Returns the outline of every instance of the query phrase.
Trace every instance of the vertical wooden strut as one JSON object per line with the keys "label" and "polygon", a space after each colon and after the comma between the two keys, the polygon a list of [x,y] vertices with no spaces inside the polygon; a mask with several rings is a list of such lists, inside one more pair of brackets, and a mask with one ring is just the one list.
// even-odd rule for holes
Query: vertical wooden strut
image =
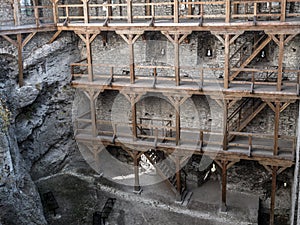
{"label": "vertical wooden strut", "polygon": [[286,0],[281,0],[281,14],[280,21],[283,22],[285,21],[286,17]]}
{"label": "vertical wooden strut", "polygon": [[57,24],[58,22],[58,9],[57,4],[59,0],[50,0],[52,1],[53,13],[53,20],[54,24]]}
{"label": "vertical wooden strut", "polygon": [[283,70],[283,66],[284,50],[284,34],[280,34],[279,44],[279,48],[278,63],[278,72],[277,87],[277,91],[281,91],[282,87],[282,82]]}
{"label": "vertical wooden strut", "polygon": [[225,6],[226,10],[225,15],[226,13],[225,17],[226,15],[225,19],[225,22],[228,23],[230,22],[230,9],[231,5],[230,4],[230,0],[226,0],[226,8]]}
{"label": "vertical wooden strut", "polygon": [[[180,84],[180,60],[179,49],[180,45],[183,41],[191,32],[187,32],[181,33],[183,32],[177,31],[173,32],[161,31],[162,34],[166,36],[166,37],[174,46],[174,62],[175,78],[176,86],[179,86]],[[173,37],[170,36],[173,35]]]}
{"label": "vertical wooden strut", "polygon": [[226,195],[227,189],[227,164],[228,162],[224,160],[225,161],[221,161],[222,175],[222,192],[221,207],[221,211],[224,212],[227,210],[227,193]]}
{"label": "vertical wooden strut", "polygon": [[[147,5],[146,4],[145,10],[146,16],[151,16],[151,6],[147,4],[152,3],[151,2],[151,0],[145,0],[145,2]],[[153,14],[152,16],[154,16]]]}
{"label": "vertical wooden strut", "polygon": [[23,49],[22,44],[22,34],[17,34],[17,40],[18,56],[18,68],[19,72],[18,73],[19,85],[21,88],[24,84],[23,75],[23,66],[22,49]]}
{"label": "vertical wooden strut", "polygon": [[274,127],[274,146],[273,155],[278,155],[278,145],[279,129],[279,125],[280,113],[281,103],[278,101],[276,101],[275,104],[275,110]]}
{"label": "vertical wooden strut", "polygon": [[[193,15],[193,11],[192,4],[188,4],[188,15]],[[188,0],[188,3],[192,2],[192,0]]]}
{"label": "vertical wooden strut", "polygon": [[277,176],[278,166],[272,166],[272,180],[271,195],[270,212],[270,225],[274,225],[274,218],[275,204],[276,188],[276,182]]}
{"label": "vertical wooden strut", "polygon": [[94,78],[93,73],[93,68],[92,55],[91,44],[93,41],[97,36],[100,32],[99,31],[95,33],[94,32],[92,36],[89,35],[91,35],[90,33],[86,33],[84,38],[83,34],[79,33],[80,32],[75,32],[82,40],[85,43],[86,47],[87,66],[88,68],[88,80],[89,82],[93,82]]}
{"label": "vertical wooden strut", "polygon": [[133,153],[134,169],[135,180],[134,181],[134,192],[139,193],[141,190],[139,179],[139,153],[138,151],[134,151]]}
{"label": "vertical wooden strut", "polygon": [[132,0],[127,0],[127,14],[128,18],[127,21],[128,23],[132,23],[133,22],[132,11]]}
{"label": "vertical wooden strut", "polygon": [[224,74],[224,88],[227,89],[229,88],[229,74],[230,58],[230,38],[229,34],[225,34],[225,51]]}
{"label": "vertical wooden strut", "polygon": [[96,110],[96,100],[100,93],[100,91],[96,91],[92,89],[91,89],[84,91],[84,94],[89,98],[90,102],[91,118],[92,136],[95,137],[98,135],[97,125]]}
{"label": "vertical wooden strut", "polygon": [[14,22],[16,26],[19,26],[20,24],[20,13],[19,6],[19,2],[18,0],[14,0],[13,2],[14,16]]}
{"label": "vertical wooden strut", "polygon": [[89,0],[81,0],[83,3],[83,9],[84,19],[84,23],[89,23],[89,9],[88,4]]}
{"label": "vertical wooden strut", "polygon": [[228,116],[228,100],[224,100],[223,109],[223,150],[227,150],[228,140],[228,124],[227,120]]}
{"label": "vertical wooden strut", "polygon": [[179,0],[174,0],[174,23],[178,23],[179,21]]}
{"label": "vertical wooden strut", "polygon": [[[176,183],[177,191],[180,195],[180,196],[177,197],[181,197],[181,173],[180,163],[180,159],[177,155],[175,158],[176,172]],[[180,200],[179,198],[178,200]]]}

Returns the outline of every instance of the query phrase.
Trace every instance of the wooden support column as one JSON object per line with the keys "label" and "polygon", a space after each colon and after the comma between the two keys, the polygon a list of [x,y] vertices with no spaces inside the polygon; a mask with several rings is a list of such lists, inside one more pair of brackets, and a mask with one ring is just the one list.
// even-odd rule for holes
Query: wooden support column
{"label": "wooden support column", "polygon": [[93,41],[97,36],[97,35],[101,33],[99,31],[97,32],[92,34],[92,36],[91,37],[91,33],[86,33],[85,32],[85,37],[83,36],[84,34],[83,34],[79,32],[75,32],[81,39],[85,44],[86,46],[86,55],[87,59],[88,75],[88,80],[89,82],[93,82],[94,78],[93,74],[93,70],[92,53],[91,44]]}
{"label": "wooden support column", "polygon": [[135,176],[134,183],[134,192],[136,193],[140,193],[141,191],[141,189],[139,179],[139,153],[138,151],[134,151],[133,153],[134,169],[134,178]]}
{"label": "wooden support column", "polygon": [[270,212],[270,225],[274,225],[274,217],[275,205],[276,189],[276,184],[277,176],[278,166],[272,166],[272,180],[271,195]]}
{"label": "wooden support column", "polygon": [[132,121],[132,132],[133,140],[136,140],[137,138],[137,126],[136,109],[136,104],[144,94],[145,93],[137,93],[131,92],[124,90],[121,93],[127,98],[131,105]]}
{"label": "wooden support column", "polygon": [[[192,4],[188,4],[188,15],[193,15],[193,11]],[[191,3],[192,1],[193,0],[188,0],[188,3]]]}
{"label": "wooden support column", "polygon": [[281,103],[278,101],[279,102],[275,102],[275,110],[274,127],[274,146],[273,155],[278,155],[278,145],[279,129],[279,125],[280,113]]}
{"label": "wooden support column", "polygon": [[17,34],[17,40],[13,40],[13,39],[6,35],[2,35],[2,37],[12,44],[13,46],[17,48],[18,52],[18,73],[19,85],[20,87],[24,85],[23,72],[23,59],[22,55],[23,49],[26,45],[32,38],[36,33],[37,32],[32,32],[34,33],[30,33],[23,41],[22,36],[22,34]]}
{"label": "wooden support column", "polygon": [[190,97],[191,96],[185,95],[187,96],[172,95],[164,94],[169,100],[174,107],[175,109],[176,116],[175,120],[176,132],[176,145],[179,145],[180,143],[180,139],[181,131],[180,133],[181,128],[180,123],[180,107],[186,100],[186,99]]}
{"label": "wooden support column", "polygon": [[[108,6],[107,9],[107,15],[108,17],[112,17],[112,6]],[[107,3],[110,4],[111,4],[112,1],[111,0],[107,0]]]}
{"label": "wooden support column", "polygon": [[53,13],[53,20],[55,21],[53,21],[55,25],[58,23],[58,8],[57,4],[59,0],[50,0],[52,1]]}
{"label": "wooden support column", "polygon": [[17,40],[18,56],[18,73],[19,85],[21,88],[24,84],[23,75],[23,64],[22,49],[23,49],[22,44],[22,34],[17,34]]}
{"label": "wooden support column", "polygon": [[173,43],[174,47],[174,62],[175,78],[176,86],[179,86],[180,84],[180,54],[179,49],[180,45],[183,41],[191,32],[183,32],[177,31],[173,32],[161,31],[162,34],[165,35],[170,42]]}
{"label": "wooden support column", "polygon": [[173,22],[176,23],[180,22],[179,21],[179,0],[174,0],[174,11],[173,15],[174,13],[174,18]]}
{"label": "wooden support column", "polygon": [[128,23],[132,23],[133,22],[132,9],[132,0],[127,0],[127,14],[128,18],[127,21]]}
{"label": "wooden support column", "polygon": [[14,22],[15,26],[19,26],[20,24],[20,16],[19,1],[17,0],[13,0],[13,6],[14,18]]}
{"label": "wooden support column", "polygon": [[[181,198],[181,171],[180,164],[180,160],[179,156],[177,156],[175,157],[176,173],[176,185],[177,191],[180,195],[180,196],[176,197],[179,198],[179,197]],[[181,199],[177,199],[180,200],[181,200]]]}
{"label": "wooden support column", "polygon": [[277,91],[281,91],[282,87],[283,68],[284,49],[284,35],[282,34],[280,34],[279,44],[279,48],[278,63],[278,70],[277,87]]}
{"label": "wooden support column", "polygon": [[89,9],[88,4],[89,0],[81,0],[83,3],[83,9],[84,23],[89,23]]}
{"label": "wooden support column", "polygon": [[227,150],[228,140],[228,124],[227,120],[228,116],[228,100],[224,100],[223,109],[223,150]]}
{"label": "wooden support column", "polygon": [[229,80],[230,64],[230,38],[229,34],[225,34],[225,47],[224,45],[225,49],[224,70],[224,88],[227,89],[229,88]]}
{"label": "wooden support column", "polygon": [[98,133],[97,125],[96,110],[96,100],[99,95],[101,91],[97,90],[89,89],[90,90],[86,90],[85,89],[84,94],[89,98],[90,102],[91,120],[92,134],[93,137],[97,137]]}
{"label": "wooden support column", "polygon": [[226,0],[225,11],[226,9],[225,16],[225,22],[228,23],[230,22],[230,9],[231,5],[230,4],[230,0]]}
{"label": "wooden support column", "polygon": [[281,0],[281,12],[280,21],[283,22],[285,21],[286,17],[286,1],[288,0]]}
{"label": "wooden support column", "polygon": [[134,48],[134,44],[139,37],[143,34],[143,31],[131,31],[133,32],[127,31],[116,31],[117,35],[118,33],[128,45],[129,47],[129,58],[130,76],[130,80],[131,84],[134,84],[135,82],[135,65]]}
{"label": "wooden support column", "polygon": [[[146,16],[151,16],[151,6],[150,5],[146,5],[145,9],[145,12]],[[151,3],[151,0],[145,0],[145,3],[147,4]],[[154,16],[153,14],[152,16]]]}
{"label": "wooden support column", "polygon": [[222,189],[221,206],[221,211],[223,212],[227,211],[227,164],[228,162],[224,160],[225,161],[221,161],[222,169]]}

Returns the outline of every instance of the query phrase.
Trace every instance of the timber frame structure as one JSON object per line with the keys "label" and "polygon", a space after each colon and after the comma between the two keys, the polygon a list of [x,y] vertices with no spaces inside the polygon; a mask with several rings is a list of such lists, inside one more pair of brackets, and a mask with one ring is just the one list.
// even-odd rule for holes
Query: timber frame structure
{"label": "timber frame structure", "polygon": [[[32,10],[32,20],[27,24],[20,21],[21,7],[17,0],[11,0],[14,18],[11,24],[0,28],[0,35],[18,49],[19,85],[24,85],[23,74],[22,49],[37,32],[55,31],[54,35],[48,43],[52,43],[62,31],[74,31],[86,45],[86,58],[71,65],[73,87],[83,90],[89,100],[90,110],[76,119],[75,137],[78,142],[86,143],[94,154],[99,154],[101,145],[128,146],[125,150],[133,158],[135,178],[134,191],[140,192],[138,168],[140,158],[143,153],[154,165],[157,158],[155,151],[162,151],[166,154],[176,152],[172,159],[175,166],[175,186],[169,185],[180,201],[183,186],[180,176],[181,165],[186,159],[186,153],[210,155],[222,171],[222,186],[221,209],[226,211],[226,188],[227,170],[239,160],[254,160],[263,165],[272,177],[270,216],[270,224],[274,225],[274,212],[277,175],[295,163],[296,136],[283,136],[279,134],[279,124],[280,114],[292,103],[299,101],[300,87],[300,68],[285,68],[283,64],[285,46],[300,33],[300,11],[293,8],[300,5],[300,0],[250,0],[246,2],[237,0],[209,1],[167,1],[162,3],[149,0],[141,1],[128,0],[123,3],[115,3],[110,0],[101,4],[89,3],[89,0],[81,0],[73,4],[63,4],[58,0],[49,0],[49,5],[39,5],[34,0],[32,6],[22,6]],[[193,68],[180,65],[180,45],[193,32],[211,32],[224,47],[224,68]],[[172,71],[173,77],[165,77],[157,75],[158,66],[145,66],[135,65],[134,44],[147,31],[161,32],[174,47],[174,66],[167,66],[163,69]],[[180,127],[180,107],[191,95],[205,95],[214,100],[221,107],[223,114],[223,129],[218,131]],[[175,126],[165,123],[159,126],[153,125],[148,127],[154,131],[149,135],[143,134],[144,124],[136,117],[136,103],[147,93],[159,93],[164,95],[174,107],[176,114]],[[91,44],[97,36],[108,31],[115,32],[128,44],[129,65],[93,64]],[[129,100],[132,113],[131,123],[125,124],[97,120],[95,102],[100,93],[107,90],[118,90]],[[270,135],[259,133],[247,133],[242,131],[264,107],[270,107],[274,113],[274,133]],[[245,32],[257,32],[255,47],[250,55],[238,64],[233,65],[231,47]],[[278,45],[278,67],[265,69],[248,66],[270,41]],[[253,101],[254,109],[237,123],[232,119],[241,112],[248,101]],[[212,70],[222,71],[223,76],[214,87],[215,80],[206,77],[206,73]],[[258,75],[261,71],[277,75],[275,80],[261,80]],[[172,10],[169,14],[156,13],[161,5],[170,6]],[[199,74],[193,79],[180,75],[184,69]],[[208,7],[222,6],[221,12],[211,13],[204,10]],[[41,11],[47,8],[51,11],[49,20],[41,16]],[[108,72],[101,74],[95,74],[95,68],[105,68]],[[91,14],[92,9],[100,9],[104,11],[103,15]],[[189,133],[197,134],[199,138],[195,141],[187,138]],[[291,81],[284,78],[286,74],[295,74],[296,79]],[[134,14],[135,9],[142,9],[139,15]],[[143,69],[144,74],[138,74],[136,69]],[[175,134],[167,136],[161,130]],[[214,143],[206,136],[214,136]],[[128,127],[132,132],[121,132]],[[119,8],[118,13],[114,13],[113,8]],[[246,78],[238,75],[246,73]],[[167,139],[168,143],[160,142]],[[125,68],[125,73],[119,72]],[[164,176],[163,171],[157,168]]]}

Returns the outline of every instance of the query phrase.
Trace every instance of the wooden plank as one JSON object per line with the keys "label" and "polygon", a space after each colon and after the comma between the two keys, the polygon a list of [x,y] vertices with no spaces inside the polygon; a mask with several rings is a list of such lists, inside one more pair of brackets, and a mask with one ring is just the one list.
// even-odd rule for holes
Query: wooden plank
{"label": "wooden plank", "polygon": [[21,88],[24,84],[23,75],[23,64],[22,49],[23,51],[22,44],[22,34],[17,34],[18,53],[18,73],[19,85]]}
{"label": "wooden plank", "polygon": [[282,34],[280,34],[279,46],[278,65],[278,70],[277,87],[277,91],[281,91],[282,87],[282,82],[283,70],[283,66],[284,50],[284,35]]}
{"label": "wooden plank", "polygon": [[276,190],[276,186],[277,172],[278,168],[277,166],[273,166],[272,171],[272,178],[271,195],[270,212],[270,225],[274,225],[275,213],[275,202]]}
{"label": "wooden plank", "polygon": [[257,55],[272,39],[269,35],[268,38],[266,38],[260,46],[254,50],[254,51],[245,61],[240,67],[238,71],[237,71],[233,74],[231,75],[230,80],[231,82],[242,70],[242,69],[246,67]]}
{"label": "wooden plank", "polygon": [[225,55],[224,62],[225,60],[224,65],[224,88],[228,89],[229,87],[229,82],[230,66],[230,37],[227,33],[225,36],[225,44],[224,42],[225,48],[225,53],[224,53]]}

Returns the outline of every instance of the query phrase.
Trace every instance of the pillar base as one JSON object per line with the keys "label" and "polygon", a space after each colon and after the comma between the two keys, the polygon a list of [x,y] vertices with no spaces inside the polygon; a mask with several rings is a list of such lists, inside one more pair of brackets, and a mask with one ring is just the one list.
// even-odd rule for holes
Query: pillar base
{"label": "pillar base", "polygon": [[227,212],[227,205],[226,204],[222,202],[220,208],[220,212],[224,212],[223,213]]}
{"label": "pillar base", "polygon": [[141,194],[143,190],[141,187],[135,187],[133,191],[134,194]]}

